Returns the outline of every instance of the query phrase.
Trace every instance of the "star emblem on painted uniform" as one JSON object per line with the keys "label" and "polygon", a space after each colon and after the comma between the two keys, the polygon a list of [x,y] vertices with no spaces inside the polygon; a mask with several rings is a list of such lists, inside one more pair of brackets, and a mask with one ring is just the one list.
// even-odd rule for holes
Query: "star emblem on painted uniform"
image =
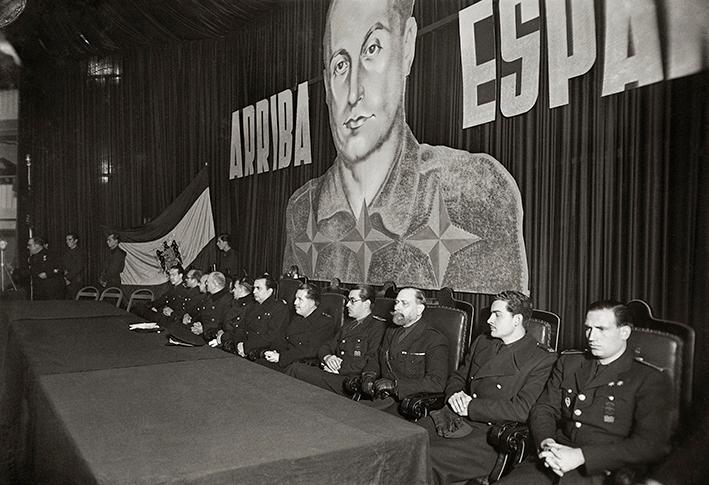
{"label": "star emblem on painted uniform", "polygon": [[372,226],[366,203],[363,202],[359,217],[354,228],[350,231],[341,239],[341,243],[353,251],[357,256],[357,261],[365,281],[367,280],[369,267],[372,254],[393,240],[390,237],[375,229]]}
{"label": "star emblem on painted uniform", "polygon": [[307,274],[314,275],[319,252],[324,248],[334,242],[332,239],[330,239],[318,232],[313,210],[310,210],[308,220],[305,231],[298,234],[294,239],[295,246],[306,254],[306,260],[310,267],[305,270]]}
{"label": "star emblem on painted uniform", "polygon": [[446,205],[439,190],[437,190],[428,219],[428,223],[412,235],[405,239],[406,244],[410,245],[428,254],[438,285],[441,285],[445,276],[451,255],[473,244],[481,238],[456,226],[451,222]]}

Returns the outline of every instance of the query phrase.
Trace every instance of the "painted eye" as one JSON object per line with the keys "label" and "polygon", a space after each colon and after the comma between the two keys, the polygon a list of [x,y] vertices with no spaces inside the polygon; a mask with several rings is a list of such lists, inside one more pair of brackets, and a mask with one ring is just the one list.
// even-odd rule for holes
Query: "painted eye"
{"label": "painted eye", "polygon": [[373,57],[377,55],[382,49],[382,47],[377,43],[372,43],[366,48],[365,53],[365,57]]}
{"label": "painted eye", "polygon": [[347,72],[349,66],[349,62],[347,60],[343,59],[334,64],[334,68],[333,71],[335,75],[342,75]]}

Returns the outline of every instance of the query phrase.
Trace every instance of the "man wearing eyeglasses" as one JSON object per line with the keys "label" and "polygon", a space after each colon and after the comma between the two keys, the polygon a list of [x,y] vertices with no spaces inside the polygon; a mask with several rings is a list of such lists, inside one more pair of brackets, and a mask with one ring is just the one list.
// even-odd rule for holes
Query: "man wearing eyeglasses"
{"label": "man wearing eyeglasses", "polygon": [[369,361],[377,358],[377,354],[384,331],[384,323],[372,314],[372,306],[375,299],[374,289],[368,285],[359,285],[349,292],[346,307],[351,320],[347,321],[335,336],[319,348],[318,355],[321,367],[316,367],[301,363],[295,363],[287,368],[286,373],[290,375],[325,389],[344,395],[343,384],[347,377],[359,375],[364,367]]}
{"label": "man wearing eyeglasses", "polygon": [[371,359],[363,369],[361,380],[361,391],[372,398],[372,406],[396,414],[399,400],[409,395],[420,392],[443,392],[446,382],[448,370],[448,342],[445,336],[422,317],[426,302],[424,295],[420,290],[413,288],[404,288],[398,294],[394,309],[393,320],[394,326],[386,329],[377,359]]}

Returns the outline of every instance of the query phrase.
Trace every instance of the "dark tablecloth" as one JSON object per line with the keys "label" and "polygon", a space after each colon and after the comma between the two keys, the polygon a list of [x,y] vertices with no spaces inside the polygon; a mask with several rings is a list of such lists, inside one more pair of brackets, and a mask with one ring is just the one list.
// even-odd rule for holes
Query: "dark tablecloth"
{"label": "dark tablecloth", "polygon": [[164,347],[165,335],[129,333],[126,324],[136,318],[125,313],[118,316],[67,318],[56,320],[16,320],[9,323],[7,390],[1,402],[0,450],[5,450],[0,470],[0,483],[224,484],[229,483],[425,483],[428,439],[424,429],[213,348]]}

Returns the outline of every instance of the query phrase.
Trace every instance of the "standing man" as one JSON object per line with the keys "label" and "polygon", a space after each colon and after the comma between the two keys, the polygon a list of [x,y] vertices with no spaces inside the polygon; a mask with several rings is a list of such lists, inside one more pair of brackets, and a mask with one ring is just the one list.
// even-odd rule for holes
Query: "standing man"
{"label": "standing man", "polygon": [[75,232],[66,233],[65,240],[67,248],[63,254],[64,279],[66,287],[66,299],[73,299],[78,291],[84,286],[86,262],[86,255],[84,250],[79,247],[79,239]]}
{"label": "standing man", "polygon": [[255,361],[263,351],[274,348],[282,341],[285,330],[289,320],[289,313],[287,305],[284,301],[277,298],[276,293],[277,285],[270,275],[263,275],[255,280],[253,294],[257,304],[247,313],[246,331],[243,336],[244,340],[237,343],[237,354]]}
{"label": "standing man", "polygon": [[362,368],[361,387],[363,393],[373,398],[373,406],[396,414],[399,400],[416,392],[443,392],[448,374],[448,342],[445,336],[422,317],[426,301],[422,292],[414,288],[404,288],[398,293],[393,318],[394,326],[386,329],[377,359],[372,359]]}
{"label": "standing man", "polygon": [[526,320],[532,316],[532,305],[528,296],[516,291],[506,291],[495,296],[488,321],[491,334],[479,336],[473,343],[464,366],[452,375],[448,381],[445,392],[447,405],[419,422],[429,432],[434,483],[444,484],[472,479],[488,475],[495,464],[497,453],[487,442],[488,431],[492,425],[506,421],[526,422],[531,408],[543,390],[556,358],[556,352],[538,342],[526,332]]}
{"label": "standing man", "polygon": [[120,237],[117,233],[112,233],[107,236],[106,242],[109,249],[109,256],[104,265],[99,277],[99,283],[101,287],[121,287],[121,274],[125,266],[126,252],[119,247]]}
{"label": "standing man", "polygon": [[587,313],[584,326],[589,352],[565,352],[558,361],[543,393],[530,413],[530,430],[536,446],[538,460],[520,465],[498,484],[549,484],[553,483],[600,484],[608,474],[624,466],[643,466],[658,460],[669,451],[670,380],[658,368],[634,357],[633,351],[627,348],[627,342],[632,330],[631,314],[626,306],[618,302],[602,301],[591,304]]}
{"label": "standing man", "polygon": [[219,258],[218,271],[224,274],[228,278],[235,278],[238,274],[238,260],[236,250],[232,248],[232,236],[228,233],[221,233],[218,237],[216,244],[220,252]]}
{"label": "standing man", "polygon": [[27,247],[30,253],[29,260],[29,265],[32,288],[33,300],[56,300],[64,298],[64,288],[63,271],[60,262],[50,254],[46,248],[46,240],[40,237],[33,237],[28,240]]}
{"label": "standing man", "polygon": [[278,370],[282,370],[292,363],[317,358],[318,350],[322,344],[333,336],[337,330],[334,318],[329,314],[319,309],[320,299],[320,292],[318,288],[310,284],[302,284],[296,292],[294,306],[296,314],[291,319],[284,333],[283,340],[271,349],[263,351],[263,358],[256,361]]}
{"label": "standing man", "polygon": [[359,376],[365,366],[371,360],[377,359],[378,353],[385,327],[383,322],[372,314],[372,306],[375,298],[373,288],[368,285],[360,285],[350,291],[347,303],[347,311],[351,320],[347,321],[335,336],[320,347],[318,351],[318,357],[320,361],[320,367],[297,363],[292,364],[285,372],[290,375],[325,389],[344,395],[343,384],[348,377]]}
{"label": "standing man", "polygon": [[[294,192],[287,205],[284,268],[296,263],[314,278],[324,280],[337,276],[348,282],[368,282],[379,284],[389,279],[412,282],[421,287],[452,287],[465,291],[494,294],[507,289],[528,290],[528,270],[522,230],[522,205],[520,192],[511,174],[492,156],[418,143],[405,120],[406,83],[414,58],[418,24],[412,16],[414,0],[333,0],[328,10],[323,41],[323,79],[332,135],[337,155],[332,167],[322,176],[311,180]],[[378,243],[370,258],[348,246],[353,236]],[[450,247],[448,238],[456,242],[443,262],[431,248],[433,242]],[[326,245],[313,245],[314,256],[301,250],[302,242],[329,241]]]}

